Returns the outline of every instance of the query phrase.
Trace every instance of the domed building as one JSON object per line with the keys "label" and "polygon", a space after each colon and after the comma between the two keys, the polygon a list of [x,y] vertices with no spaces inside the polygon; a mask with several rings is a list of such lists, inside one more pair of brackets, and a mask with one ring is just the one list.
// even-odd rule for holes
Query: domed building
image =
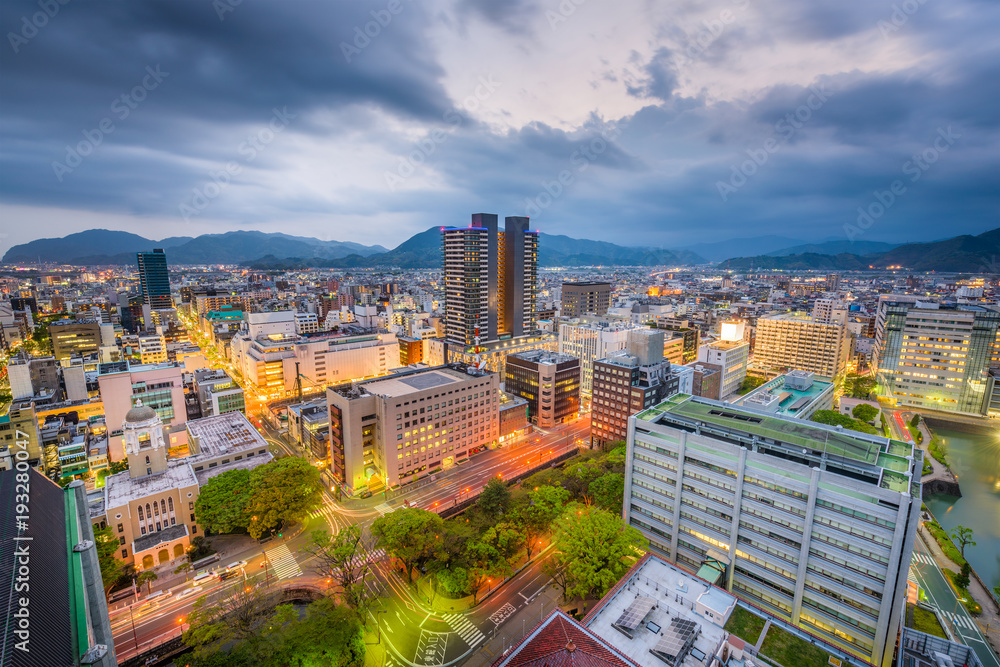
{"label": "domed building", "polygon": [[141,570],[170,564],[184,556],[193,538],[201,534],[194,511],[199,490],[211,477],[236,468],[251,469],[273,460],[265,441],[240,411],[185,422],[189,450],[185,456],[170,458],[162,420],[156,410],[136,400],[125,416],[122,426],[122,441],[130,470],[106,478],[103,509],[92,514],[92,523],[105,521],[119,540],[119,558]]}

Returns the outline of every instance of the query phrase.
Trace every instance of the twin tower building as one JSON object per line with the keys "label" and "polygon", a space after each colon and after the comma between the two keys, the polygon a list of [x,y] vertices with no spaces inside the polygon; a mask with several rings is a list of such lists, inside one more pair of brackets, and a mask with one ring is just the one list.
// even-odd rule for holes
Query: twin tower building
{"label": "twin tower building", "polygon": [[538,233],[530,230],[528,217],[506,217],[501,230],[496,214],[473,213],[469,227],[447,227],[442,229],[446,324],[447,341],[467,346],[474,345],[477,335],[483,342],[524,335],[536,330],[535,318],[537,293]]}

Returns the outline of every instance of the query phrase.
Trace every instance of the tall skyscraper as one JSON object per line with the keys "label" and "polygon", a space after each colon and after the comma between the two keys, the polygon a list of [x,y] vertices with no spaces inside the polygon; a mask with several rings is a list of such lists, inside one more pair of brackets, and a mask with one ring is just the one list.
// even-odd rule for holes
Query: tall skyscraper
{"label": "tall skyscraper", "polygon": [[517,337],[535,330],[535,313],[537,286],[537,233],[528,230],[528,217],[506,217],[504,231],[498,230],[498,215],[479,213],[473,214],[470,227],[442,228],[443,261],[446,315],[445,321],[446,339],[464,345],[473,345],[477,328],[482,341],[492,341],[502,337]]}
{"label": "tall skyscraper", "polygon": [[163,249],[154,249],[153,252],[143,252],[137,253],[137,262],[144,304],[148,305],[152,309],[163,309],[173,307],[170,288],[166,257]]}

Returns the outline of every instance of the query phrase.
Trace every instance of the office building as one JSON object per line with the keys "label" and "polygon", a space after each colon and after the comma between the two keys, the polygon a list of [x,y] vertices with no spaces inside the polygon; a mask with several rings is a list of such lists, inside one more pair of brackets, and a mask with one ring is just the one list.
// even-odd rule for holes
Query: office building
{"label": "office building", "polygon": [[304,450],[308,451],[315,458],[322,461],[328,460],[329,414],[325,396],[319,399],[289,406],[287,411],[288,419],[288,434],[291,440]]}
{"label": "office building", "polygon": [[246,313],[247,330],[250,338],[255,339],[263,337],[273,337],[277,338],[297,336],[295,318],[296,312],[289,310],[281,311]]}
{"label": "office building", "polygon": [[394,333],[370,331],[362,334],[340,333],[320,334],[301,338],[292,344],[292,356],[283,360],[287,390],[295,387],[296,364],[301,377],[303,391],[309,391],[327,386],[386,375],[391,370],[400,367],[399,345]]}
{"label": "office building", "polygon": [[246,403],[243,389],[222,369],[205,368],[194,371],[194,388],[198,398],[200,415],[203,417],[217,415],[235,411],[246,413]]}
{"label": "office building", "polygon": [[639,329],[629,332],[628,349],[594,362],[594,393],[592,401],[592,423],[591,444],[596,447],[605,448],[614,443],[624,442],[627,436],[628,418],[633,414],[658,403],[678,391],[678,378],[672,371],[670,362],[663,359],[662,348],[663,332],[651,329]]}
{"label": "office building", "polygon": [[[682,358],[680,362],[686,364],[697,360],[700,341],[700,334],[698,328],[693,326],[689,320],[674,318],[657,318],[656,327],[673,333],[674,337],[682,339]],[[650,318],[640,318],[643,324]]]}
{"label": "office building", "polygon": [[579,317],[585,314],[591,314],[601,317],[606,316],[610,303],[612,287],[611,283],[601,282],[563,282],[561,290],[561,308],[560,315],[564,317]]}
{"label": "office building", "polygon": [[518,337],[535,331],[538,233],[528,230],[528,219],[524,217],[506,217],[503,232],[498,229],[497,214],[474,213],[470,227],[442,228],[443,262],[446,322],[445,327],[447,340],[461,345],[473,345],[477,334],[483,342],[506,337]]}
{"label": "office building", "polygon": [[821,298],[814,301],[812,314],[813,320],[818,323],[829,324],[846,324],[849,312],[845,303],[839,299]]}
{"label": "office building", "polygon": [[163,423],[156,411],[139,401],[126,415],[122,427],[125,451],[129,466],[128,471],[106,477],[102,503],[91,511],[91,521],[106,522],[119,542],[118,558],[143,570],[184,559],[191,540],[201,534],[194,510],[200,487],[216,475],[235,469],[252,469],[273,460],[267,444],[242,413],[236,412],[186,422],[187,457],[175,458],[168,457],[169,440],[163,429]]}
{"label": "office building", "polygon": [[625,489],[625,520],[645,534],[654,553],[691,572],[713,567],[719,576],[708,578],[746,603],[849,654],[879,666],[890,666],[902,619],[907,578],[920,511],[923,452],[907,443],[679,394],[630,418]]}
{"label": "office building", "polygon": [[152,333],[138,335],[138,350],[141,364],[154,364],[166,362],[168,356],[166,342],[162,334]]}
{"label": "office building", "polygon": [[13,458],[19,452],[27,452],[27,462],[33,466],[43,465],[43,451],[40,434],[38,428],[38,418],[35,405],[31,400],[15,401],[7,407],[6,414],[0,414],[0,448],[5,448]]}
{"label": "office building", "polygon": [[184,396],[183,369],[179,364],[172,362],[157,364],[132,364],[126,361],[99,365],[97,380],[104,411],[109,440],[109,456],[113,462],[121,461],[125,457],[122,438],[122,429],[127,414],[140,400],[146,407],[155,411],[171,432],[188,420]]}
{"label": "office building", "polygon": [[39,357],[27,356],[23,352],[9,359],[7,369],[13,401],[42,394],[57,393],[60,387],[59,366],[54,356]]}
{"label": "office building", "polygon": [[844,323],[820,323],[810,316],[799,313],[790,313],[759,318],[757,322],[753,363],[755,367],[766,370],[783,372],[790,369],[806,370],[827,378],[835,378],[844,374],[851,351],[851,344]]}
{"label": "office building", "polygon": [[[83,482],[75,481],[64,490],[34,470],[0,471],[0,504],[11,512],[11,519],[0,528],[0,584],[8,593],[5,614],[7,618],[0,655],[5,656],[2,664],[22,667],[42,667],[88,665],[95,667],[113,667],[117,664],[114,642],[104,590],[100,563]],[[13,520],[14,509],[20,503],[29,508],[17,522]]]}
{"label": "office building", "polygon": [[720,365],[703,362],[695,362],[687,365],[693,370],[692,381],[692,392],[695,396],[720,400],[720,395],[722,384],[723,369]]}
{"label": "office building", "polygon": [[722,370],[722,376],[720,382],[719,398],[725,398],[735,393],[740,387],[746,375],[749,353],[749,344],[743,341],[743,334],[744,324],[740,322],[731,327],[724,327],[722,338],[700,347],[698,353],[698,361],[718,365]]}
{"label": "office building", "polygon": [[430,353],[423,363],[433,363],[438,358],[437,349],[442,350],[448,363],[475,365],[504,377],[507,357],[512,354],[537,350],[558,351],[558,338],[549,332],[537,332],[529,335],[481,343],[478,347],[460,345],[443,341],[429,341],[426,350]]}
{"label": "office building", "polygon": [[173,302],[171,296],[168,270],[165,252],[161,249],[154,249],[153,252],[137,252],[137,263],[143,302],[151,310],[168,309],[173,307]]}
{"label": "office building", "polygon": [[101,337],[100,322],[93,319],[78,319],[60,320],[50,323],[48,329],[55,358],[58,361],[75,356],[85,356],[98,353],[101,346]]}
{"label": "office building", "polygon": [[626,348],[628,339],[629,331],[635,329],[635,325],[628,322],[586,321],[576,321],[559,324],[559,352],[580,358],[581,368],[581,393],[585,396],[591,396],[593,380],[594,362],[599,359],[603,359]]}
{"label": "office building", "polygon": [[333,478],[345,493],[354,494],[364,491],[379,492],[388,487],[407,484],[433,473],[466,462],[471,453],[498,444],[499,377],[495,374],[481,371],[471,366],[447,365],[399,372],[389,377],[329,387],[326,394],[329,413],[330,465]]}
{"label": "office building", "polygon": [[976,305],[918,302],[883,295],[880,299],[876,318],[875,359],[879,381],[889,397],[897,406],[983,416],[989,413],[991,359],[996,352],[1000,313],[997,309]]}
{"label": "office building", "polygon": [[826,274],[825,283],[825,289],[829,292],[836,292],[840,290],[841,274],[834,273]]}
{"label": "office building", "polygon": [[580,412],[580,360],[570,355],[537,350],[508,355],[505,368],[504,385],[506,392],[520,397],[528,401],[528,416],[531,422],[542,428],[548,428],[575,418]]}

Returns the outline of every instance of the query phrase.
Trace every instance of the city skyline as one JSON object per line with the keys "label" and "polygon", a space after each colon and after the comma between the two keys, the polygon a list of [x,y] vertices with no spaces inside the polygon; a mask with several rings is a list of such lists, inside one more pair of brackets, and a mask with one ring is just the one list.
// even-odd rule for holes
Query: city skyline
{"label": "city skyline", "polygon": [[8,43],[1,51],[5,149],[0,206],[7,246],[92,228],[120,229],[153,237],[253,229],[373,244],[464,219],[468,210],[499,210],[529,217],[554,234],[658,247],[685,247],[702,239],[776,234],[811,241],[832,238],[903,242],[985,231],[997,205],[997,128],[987,100],[994,96],[997,8],[969,3],[836,7],[726,2],[701,8],[637,6],[628,11],[592,3],[438,4],[430,7],[394,2],[372,7],[247,5],[223,1],[213,6],[158,4],[104,7],[61,5],[48,16],[35,2],[6,3],[1,13]]}

